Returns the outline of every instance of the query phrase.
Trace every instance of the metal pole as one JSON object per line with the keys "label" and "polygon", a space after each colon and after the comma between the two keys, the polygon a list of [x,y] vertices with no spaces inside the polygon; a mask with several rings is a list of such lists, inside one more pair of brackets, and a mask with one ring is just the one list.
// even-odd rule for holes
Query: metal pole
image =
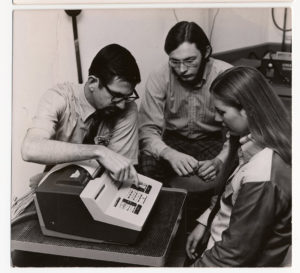
{"label": "metal pole", "polygon": [[74,41],[75,51],[76,57],[77,71],[78,75],[78,79],[79,83],[83,83],[82,76],[81,63],[80,56],[79,43],[78,36],[77,21],[76,16],[82,11],[80,10],[65,10],[65,11],[68,15],[72,17],[72,22]]}
{"label": "metal pole", "polygon": [[282,42],[281,49],[283,52],[286,51],[285,41],[286,33],[287,16],[287,8],[285,8],[284,11],[284,20],[283,33]]}

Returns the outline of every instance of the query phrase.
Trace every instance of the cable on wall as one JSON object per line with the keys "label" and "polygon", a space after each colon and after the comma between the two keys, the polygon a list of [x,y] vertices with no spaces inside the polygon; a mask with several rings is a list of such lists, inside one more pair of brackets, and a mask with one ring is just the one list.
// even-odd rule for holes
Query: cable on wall
{"label": "cable on wall", "polygon": [[178,21],[179,23],[179,20],[177,16],[176,11],[177,10],[173,9],[173,13],[177,23]]}
{"label": "cable on wall", "polygon": [[219,12],[220,12],[220,8],[218,8],[214,16],[212,25],[209,37],[209,41],[211,42],[213,32],[215,24],[216,18]]}
{"label": "cable on wall", "polygon": [[275,26],[277,28],[282,31],[282,38],[281,51],[286,51],[286,42],[285,44],[286,36],[286,32],[288,32],[292,30],[291,28],[289,29],[286,28],[287,20],[287,8],[284,8],[284,13],[283,28],[282,28],[278,25],[276,21],[274,12],[274,8],[272,8],[272,19]]}
{"label": "cable on wall", "polygon": [[[283,28],[279,26],[276,20],[275,15],[275,8],[272,8],[272,19],[274,24],[276,28],[280,29],[279,30],[287,32],[292,31],[292,28],[286,29]],[[284,19],[285,23],[283,24],[286,24],[286,18],[287,8],[285,8],[285,17]]]}

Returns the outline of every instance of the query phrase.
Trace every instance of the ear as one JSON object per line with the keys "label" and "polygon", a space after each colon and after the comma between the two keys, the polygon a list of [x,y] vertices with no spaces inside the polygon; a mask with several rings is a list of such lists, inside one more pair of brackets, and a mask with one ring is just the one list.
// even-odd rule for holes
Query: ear
{"label": "ear", "polygon": [[204,58],[205,59],[206,59],[211,55],[212,51],[212,50],[211,46],[207,45],[206,48],[206,52]]}
{"label": "ear", "polygon": [[100,81],[98,77],[91,75],[88,78],[88,86],[90,91],[92,92],[97,88],[99,87],[100,83]]}

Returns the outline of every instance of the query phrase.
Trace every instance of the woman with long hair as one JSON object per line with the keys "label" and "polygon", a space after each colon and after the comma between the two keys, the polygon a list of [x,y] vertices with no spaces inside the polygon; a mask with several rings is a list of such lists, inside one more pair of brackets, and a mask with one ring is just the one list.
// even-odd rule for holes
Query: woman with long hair
{"label": "woman with long hair", "polygon": [[[218,187],[218,198],[213,198],[212,205],[197,219],[199,223],[188,237],[186,248],[187,255],[193,262],[193,266],[258,266],[280,266],[285,257],[291,243],[291,125],[289,116],[282,103],[262,74],[258,70],[248,67],[234,67],[220,74],[212,84],[211,89],[217,114],[216,119],[222,122],[227,129],[230,140],[230,153],[217,179]],[[202,253],[197,252],[197,247],[202,246]]]}

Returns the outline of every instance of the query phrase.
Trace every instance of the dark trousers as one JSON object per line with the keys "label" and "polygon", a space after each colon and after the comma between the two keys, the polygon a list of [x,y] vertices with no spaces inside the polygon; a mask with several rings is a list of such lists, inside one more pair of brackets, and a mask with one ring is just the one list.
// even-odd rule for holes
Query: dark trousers
{"label": "dark trousers", "polygon": [[[190,192],[202,192],[211,189],[215,186],[215,182],[206,183],[201,178],[196,175],[187,177],[181,177],[176,174],[170,164],[166,161],[162,159],[157,160],[152,156],[141,152],[139,158],[139,165],[138,169],[141,174],[150,177],[163,183],[164,186],[169,187],[176,187],[185,189]],[[201,139],[192,140],[182,136],[172,131],[166,131],[163,136],[163,141],[170,147],[178,151],[192,156],[200,161],[212,159],[217,156],[223,147],[224,139],[221,132],[212,133]]]}

